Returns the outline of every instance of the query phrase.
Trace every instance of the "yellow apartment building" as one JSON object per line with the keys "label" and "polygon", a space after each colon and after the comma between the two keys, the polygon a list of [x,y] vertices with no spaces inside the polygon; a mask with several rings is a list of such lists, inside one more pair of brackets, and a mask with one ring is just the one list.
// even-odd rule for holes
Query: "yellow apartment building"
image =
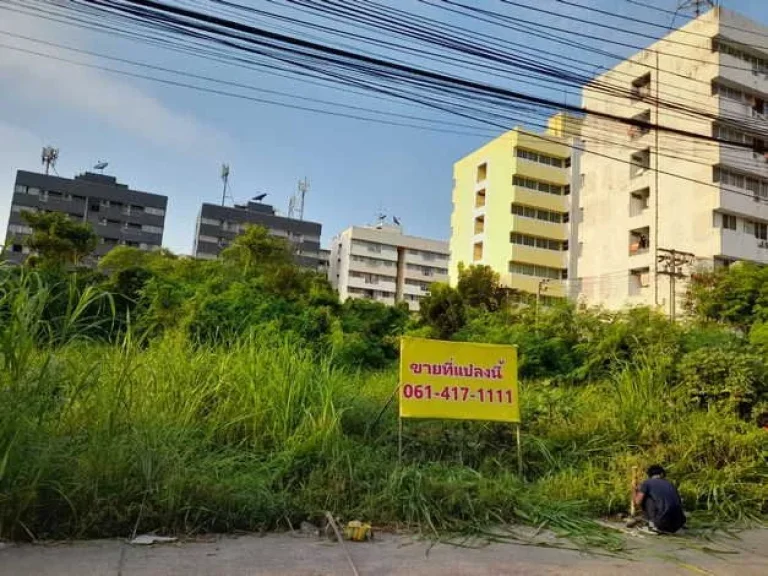
{"label": "yellow apartment building", "polygon": [[578,157],[572,153],[570,145],[580,126],[581,120],[559,113],[550,120],[548,131],[542,135],[517,128],[498,137],[455,163],[452,202],[449,279],[452,285],[457,284],[459,265],[484,264],[499,273],[504,285],[520,292],[551,297],[564,297],[568,295],[568,280],[571,261],[568,250],[571,240],[571,200],[574,194],[571,173],[578,173]]}

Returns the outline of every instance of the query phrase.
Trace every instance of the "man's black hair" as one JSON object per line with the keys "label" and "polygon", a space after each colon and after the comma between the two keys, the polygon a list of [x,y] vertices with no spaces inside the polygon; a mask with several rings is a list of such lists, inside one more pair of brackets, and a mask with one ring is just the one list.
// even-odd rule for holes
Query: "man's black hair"
{"label": "man's black hair", "polygon": [[656,476],[665,477],[665,469],[660,465],[656,464],[651,466],[647,470],[647,476],[650,478]]}

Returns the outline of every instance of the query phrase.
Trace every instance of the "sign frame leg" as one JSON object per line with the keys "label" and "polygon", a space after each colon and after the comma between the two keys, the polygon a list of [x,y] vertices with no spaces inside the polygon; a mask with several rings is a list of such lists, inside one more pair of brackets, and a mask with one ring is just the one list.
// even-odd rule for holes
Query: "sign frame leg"
{"label": "sign frame leg", "polygon": [[518,473],[521,478],[523,475],[523,464],[521,442],[521,427],[518,422],[516,425],[516,443],[517,451],[518,469]]}

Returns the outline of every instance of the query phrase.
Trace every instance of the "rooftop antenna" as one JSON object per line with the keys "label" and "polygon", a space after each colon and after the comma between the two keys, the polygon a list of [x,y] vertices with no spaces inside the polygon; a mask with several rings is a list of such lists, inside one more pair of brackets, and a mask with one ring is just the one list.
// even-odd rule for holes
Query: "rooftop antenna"
{"label": "rooftop antenna", "polygon": [[305,198],[310,188],[309,182],[306,177],[298,182],[299,203],[298,210],[298,220],[304,220]]}
{"label": "rooftop antenna", "polygon": [[94,165],[93,169],[100,172],[102,175],[107,166],[108,166],[108,162],[104,161],[100,161]]}
{"label": "rooftop antenna", "polygon": [[677,12],[693,11],[697,17],[698,17],[707,10],[717,6],[717,0],[679,0]]}
{"label": "rooftop antenna", "polygon": [[55,165],[59,155],[59,149],[51,146],[46,146],[42,148],[41,159],[42,163],[45,167],[45,174],[48,175],[50,169],[53,169],[55,173]]}
{"label": "rooftop antenna", "polygon": [[221,166],[220,176],[223,183],[223,188],[221,205],[224,206],[226,201],[228,189],[228,184],[230,173],[230,168],[228,164],[224,163]]}

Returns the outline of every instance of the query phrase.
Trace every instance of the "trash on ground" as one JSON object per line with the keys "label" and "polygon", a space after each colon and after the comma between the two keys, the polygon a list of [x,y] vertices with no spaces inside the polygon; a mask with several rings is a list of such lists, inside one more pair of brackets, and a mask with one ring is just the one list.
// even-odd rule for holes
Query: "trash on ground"
{"label": "trash on ground", "polygon": [[132,539],[129,543],[132,545],[148,545],[170,543],[176,542],[178,539],[174,537],[167,537],[150,534],[144,534],[136,537]]}
{"label": "trash on ground", "polygon": [[355,541],[366,541],[372,539],[373,535],[371,525],[367,523],[363,523],[359,521],[350,521],[344,529],[344,535],[345,539]]}

